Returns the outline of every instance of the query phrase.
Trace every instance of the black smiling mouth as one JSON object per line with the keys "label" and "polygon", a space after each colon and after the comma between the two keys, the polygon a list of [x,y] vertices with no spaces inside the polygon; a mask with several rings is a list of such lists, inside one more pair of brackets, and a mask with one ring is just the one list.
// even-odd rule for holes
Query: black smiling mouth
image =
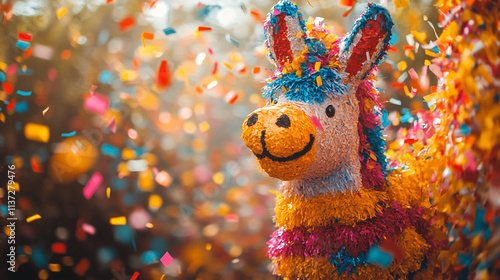
{"label": "black smiling mouth", "polygon": [[266,130],[262,130],[261,135],[260,141],[262,146],[263,152],[260,154],[253,152],[255,156],[259,159],[261,159],[265,157],[267,157],[272,160],[278,162],[285,162],[297,159],[304,155],[311,150],[315,139],[313,134],[310,134],[310,139],[308,143],[302,150],[291,155],[286,157],[277,157],[271,154],[266,148],[265,135]]}

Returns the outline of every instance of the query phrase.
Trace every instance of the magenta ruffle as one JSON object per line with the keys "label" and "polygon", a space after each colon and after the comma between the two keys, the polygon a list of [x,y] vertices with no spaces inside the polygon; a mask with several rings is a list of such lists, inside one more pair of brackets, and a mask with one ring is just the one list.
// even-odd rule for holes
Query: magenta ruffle
{"label": "magenta ruffle", "polygon": [[267,255],[271,258],[292,256],[315,257],[329,256],[337,253],[344,247],[351,256],[356,257],[359,253],[368,251],[370,247],[379,243],[384,237],[389,238],[393,237],[401,233],[405,229],[413,226],[416,230],[427,242],[431,246],[426,255],[429,256],[433,255],[437,248],[442,248],[441,244],[431,238],[429,231],[430,227],[430,221],[423,218],[424,208],[403,208],[396,204],[390,208],[386,208],[384,212],[379,213],[374,218],[360,222],[354,227],[347,225],[338,224],[322,227],[317,227],[313,229],[301,227],[290,230],[285,230],[281,229],[277,230],[271,235],[272,239],[267,242],[268,246],[268,251]]}

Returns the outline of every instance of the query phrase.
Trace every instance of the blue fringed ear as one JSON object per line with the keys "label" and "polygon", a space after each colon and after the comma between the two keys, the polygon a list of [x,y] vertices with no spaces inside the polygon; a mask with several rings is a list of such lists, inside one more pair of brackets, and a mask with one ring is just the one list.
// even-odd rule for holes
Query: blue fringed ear
{"label": "blue fringed ear", "polygon": [[293,61],[293,57],[301,53],[306,47],[305,38],[306,40],[306,29],[302,14],[301,13],[296,5],[286,0],[282,0],[274,6],[269,14],[264,26],[265,26],[266,44],[268,48],[270,58],[275,65],[279,68],[283,67],[285,62],[289,62]]}
{"label": "blue fringed ear", "polygon": [[385,56],[388,48],[392,32],[393,21],[386,9],[375,4],[369,4],[367,9],[356,21],[350,33],[343,39],[340,54],[340,61],[342,65],[342,70],[347,74],[351,81],[358,81],[364,79],[373,67],[377,65]]}

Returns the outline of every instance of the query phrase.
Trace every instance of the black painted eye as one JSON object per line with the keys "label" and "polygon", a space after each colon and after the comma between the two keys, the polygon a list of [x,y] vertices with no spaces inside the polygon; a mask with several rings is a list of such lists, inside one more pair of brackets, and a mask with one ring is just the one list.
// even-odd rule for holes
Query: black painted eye
{"label": "black painted eye", "polygon": [[277,120],[276,125],[279,127],[285,128],[289,128],[291,124],[290,121],[289,117],[285,114],[282,114]]}
{"label": "black painted eye", "polygon": [[252,126],[258,121],[258,117],[257,113],[253,113],[247,121],[247,126]]}
{"label": "black painted eye", "polygon": [[326,115],[330,118],[335,116],[335,107],[332,105],[328,105],[325,111]]}

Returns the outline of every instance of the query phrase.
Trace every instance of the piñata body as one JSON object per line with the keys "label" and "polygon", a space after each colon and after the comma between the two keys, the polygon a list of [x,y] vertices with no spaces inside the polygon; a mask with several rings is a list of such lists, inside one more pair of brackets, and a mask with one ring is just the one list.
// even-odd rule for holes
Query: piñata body
{"label": "pi\u00f1ata body", "polygon": [[275,274],[284,278],[299,279],[430,279],[437,267],[436,256],[443,244],[438,237],[443,235],[430,224],[433,218],[427,193],[422,187],[420,170],[389,169],[384,153],[386,146],[382,133],[381,108],[372,73],[377,64],[384,58],[389,45],[393,23],[386,9],[371,3],[355,23],[350,33],[342,38],[337,37],[332,30],[315,20],[305,21],[295,5],[287,1],[280,1],[272,10],[265,25],[267,45],[271,59],[277,67],[275,74],[267,80],[263,95],[269,99],[268,105],[251,113],[244,122],[242,138],[258,159],[261,168],[271,176],[283,181],[277,196],[275,212],[277,229],[269,242],[268,255],[276,266]]}

